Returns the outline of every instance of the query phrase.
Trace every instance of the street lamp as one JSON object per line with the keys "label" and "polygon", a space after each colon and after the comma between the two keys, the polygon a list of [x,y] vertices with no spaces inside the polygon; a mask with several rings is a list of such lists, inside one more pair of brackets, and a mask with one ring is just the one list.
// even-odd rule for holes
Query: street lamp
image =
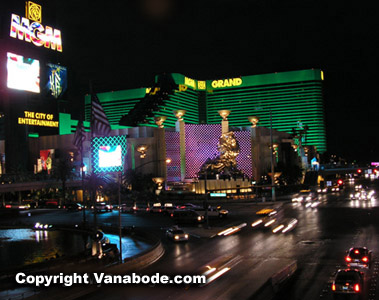
{"label": "street lamp", "polygon": [[163,122],[168,118],[165,116],[156,116],[155,118],[154,116],[154,120],[156,124],[159,128],[164,128]]}
{"label": "street lamp", "polygon": [[229,110],[219,110],[218,112],[221,117],[222,117],[223,121],[227,121],[227,117],[230,115],[231,111]]}
{"label": "street lamp", "polygon": [[175,116],[177,117],[178,121],[182,121],[183,119],[181,118],[185,115],[186,111],[187,110],[176,110],[174,111],[173,111]]}
{"label": "street lamp", "polygon": [[252,123],[252,126],[250,127],[254,128],[256,127],[258,122],[259,122],[259,117],[255,116],[252,116],[248,117],[249,122]]}
{"label": "street lamp", "polygon": [[147,145],[139,145],[137,148],[137,150],[140,154],[140,158],[144,159],[146,156],[146,154],[148,147]]}

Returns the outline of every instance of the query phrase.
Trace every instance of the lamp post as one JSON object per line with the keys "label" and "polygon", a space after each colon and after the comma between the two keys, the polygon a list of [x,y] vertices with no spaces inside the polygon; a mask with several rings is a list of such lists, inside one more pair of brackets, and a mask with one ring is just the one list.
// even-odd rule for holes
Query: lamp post
{"label": "lamp post", "polygon": [[222,118],[222,123],[221,121],[222,127],[222,134],[227,133],[229,130],[228,119],[226,118],[230,115],[231,111],[229,110],[219,110],[218,112],[219,114]]}
{"label": "lamp post", "polygon": [[186,172],[186,164],[185,149],[186,151],[185,142],[185,123],[183,119],[184,114],[185,116],[186,110],[175,110],[173,112],[177,119],[176,126],[176,131],[179,132],[180,150],[180,163],[181,181],[183,182],[185,178]]}

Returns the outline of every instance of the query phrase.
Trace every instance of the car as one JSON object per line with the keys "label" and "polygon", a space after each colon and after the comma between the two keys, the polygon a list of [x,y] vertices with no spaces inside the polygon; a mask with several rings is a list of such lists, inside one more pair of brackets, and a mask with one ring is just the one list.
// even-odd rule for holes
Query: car
{"label": "car", "polygon": [[365,247],[351,247],[347,252],[347,254],[345,258],[345,261],[348,267],[366,268],[370,268],[372,263],[372,251],[369,250]]}
{"label": "car", "polygon": [[189,234],[183,231],[183,229],[182,229],[177,226],[174,226],[166,230],[166,237],[176,242],[184,241],[188,241],[189,237]]}
{"label": "car", "polygon": [[196,224],[204,222],[204,216],[197,211],[188,209],[177,209],[172,212],[170,216],[172,217],[175,223],[191,223]]}
{"label": "car", "polygon": [[65,209],[68,211],[80,211],[84,208],[83,207],[81,204],[77,203],[70,203],[66,205],[65,204]]}
{"label": "car", "polygon": [[30,209],[30,205],[28,204],[9,203],[7,203],[2,207],[8,210],[26,210]]}
{"label": "car", "polygon": [[286,218],[276,224],[276,227],[271,231],[274,233],[280,233],[278,232],[284,233],[288,232],[294,229],[296,226],[298,222],[299,221],[295,218]]}
{"label": "car", "polygon": [[296,202],[303,203],[315,201],[317,200],[317,197],[315,193],[310,190],[301,190],[300,192],[295,195],[292,199],[292,202]]}
{"label": "car", "polygon": [[121,212],[126,213],[130,213],[134,212],[133,207],[133,205],[129,205],[125,203],[123,203],[123,205],[122,203],[120,207],[121,211]]}
{"label": "car", "polygon": [[154,203],[150,210],[151,213],[161,213],[163,210],[162,204],[160,203]]}
{"label": "car", "polygon": [[113,208],[112,205],[108,204],[104,202],[98,202],[97,204],[96,202],[95,208],[96,212],[112,212]]}
{"label": "car", "polygon": [[[208,206],[208,218],[218,217],[221,218],[227,217],[227,216],[229,212],[228,210],[221,208],[221,206],[214,207],[210,206]],[[178,208],[176,209],[188,209],[193,210],[198,212],[205,217],[206,211],[206,209],[202,206],[196,205],[191,203],[187,203],[176,207]]]}
{"label": "car", "polygon": [[47,208],[58,208],[59,201],[56,199],[45,199],[43,200],[42,201],[42,205],[40,206]]}
{"label": "car", "polygon": [[175,205],[174,207],[173,203],[165,203],[163,207],[163,211],[164,213],[169,215],[170,214],[175,210]]}
{"label": "car", "polygon": [[135,203],[133,206],[133,212],[149,212],[151,208],[150,207],[149,205],[140,203]]}
{"label": "car", "polygon": [[324,187],[325,188],[321,188],[321,187],[317,189],[317,193],[324,194],[328,192],[328,189]]}
{"label": "car", "polygon": [[341,186],[337,184],[338,185],[334,185],[330,187],[328,188],[330,188],[330,192],[338,192],[343,189],[342,188]]}
{"label": "car", "polygon": [[264,208],[256,212],[256,218],[251,225],[254,229],[255,228],[263,226],[266,228],[273,226],[275,222],[277,222],[282,216],[282,211],[271,208]]}
{"label": "car", "polygon": [[339,269],[336,274],[331,286],[331,289],[335,298],[339,295],[356,295],[361,296],[362,294],[364,280],[363,273],[356,269]]}

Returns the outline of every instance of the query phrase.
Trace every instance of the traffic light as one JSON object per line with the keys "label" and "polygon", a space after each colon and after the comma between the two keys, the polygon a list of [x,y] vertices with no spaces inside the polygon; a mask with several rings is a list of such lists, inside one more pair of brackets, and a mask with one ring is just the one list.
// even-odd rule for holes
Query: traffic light
{"label": "traffic light", "polygon": [[337,181],[338,185],[342,185],[343,184],[343,180],[341,179],[340,179]]}
{"label": "traffic light", "polygon": [[357,171],[358,174],[361,174],[362,172],[361,168],[360,170],[359,168]]}

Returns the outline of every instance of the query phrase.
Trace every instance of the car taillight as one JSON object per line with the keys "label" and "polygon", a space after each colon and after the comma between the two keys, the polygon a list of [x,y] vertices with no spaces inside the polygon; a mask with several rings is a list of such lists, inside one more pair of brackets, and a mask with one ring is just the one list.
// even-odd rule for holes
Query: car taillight
{"label": "car taillight", "polygon": [[361,291],[360,290],[360,288],[359,284],[355,284],[354,286],[354,290],[357,292]]}
{"label": "car taillight", "polygon": [[362,258],[363,263],[364,262],[368,262],[368,256],[367,258],[366,256]]}
{"label": "car taillight", "polygon": [[5,208],[11,208],[13,206],[9,205],[6,205]]}
{"label": "car taillight", "polygon": [[170,216],[173,217],[174,215],[172,212]]}
{"label": "car taillight", "polygon": [[355,250],[354,252],[355,254],[359,254],[359,250]]}
{"label": "car taillight", "polygon": [[351,262],[352,259],[348,256],[345,258],[346,262]]}
{"label": "car taillight", "polygon": [[334,283],[332,285],[332,291],[335,291],[336,289],[336,287]]}

